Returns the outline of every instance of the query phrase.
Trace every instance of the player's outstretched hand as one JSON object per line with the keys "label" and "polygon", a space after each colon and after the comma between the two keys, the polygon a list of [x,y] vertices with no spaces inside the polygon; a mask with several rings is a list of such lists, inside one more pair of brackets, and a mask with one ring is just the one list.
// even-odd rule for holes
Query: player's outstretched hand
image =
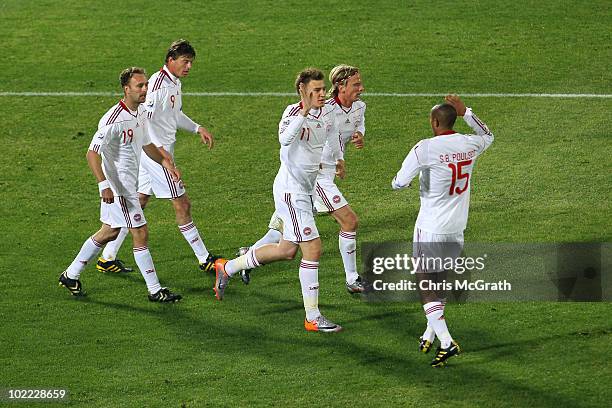
{"label": "player's outstretched hand", "polygon": [[198,127],[198,132],[201,138],[203,144],[208,145],[209,150],[213,148],[214,143],[214,139],[212,135],[207,129],[203,127]]}
{"label": "player's outstretched hand", "polygon": [[358,131],[356,131],[352,134],[351,138],[351,142],[355,147],[357,149],[362,149],[364,146],[364,137],[362,133]]}
{"label": "player's outstretched hand", "polygon": [[458,95],[452,94],[450,94],[445,97],[445,101],[451,105],[456,109],[458,115],[463,117],[466,111],[466,106],[465,104]]}
{"label": "player's outstretched hand", "polygon": [[101,198],[104,203],[110,204],[114,202],[114,195],[111,189],[112,188],[107,188],[101,191]]}

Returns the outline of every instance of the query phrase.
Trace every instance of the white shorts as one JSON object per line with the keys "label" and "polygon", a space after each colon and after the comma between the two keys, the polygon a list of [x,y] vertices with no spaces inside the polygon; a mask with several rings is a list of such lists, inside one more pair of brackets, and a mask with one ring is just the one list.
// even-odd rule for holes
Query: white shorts
{"label": "white shorts", "polygon": [[315,207],[318,213],[326,213],[335,211],[349,204],[334,182],[335,176],[335,168],[333,172],[323,170],[317,175],[316,184],[316,190]]}
{"label": "white shorts", "polygon": [[298,243],[313,240],[319,237],[319,233],[314,221],[312,196],[307,194],[287,193],[275,193],[274,196],[276,214],[282,221],[282,232],[284,240]]}
{"label": "white shorts", "polygon": [[113,203],[108,204],[101,201],[100,216],[100,221],[103,223],[108,225],[113,228],[125,227],[130,228],[136,228],[146,224],[146,220],[137,196],[115,196]]}
{"label": "white shorts", "polygon": [[448,258],[454,260],[460,256],[463,248],[464,240],[464,236],[463,232],[450,234],[437,234],[422,230],[415,226],[413,237],[413,257],[421,257],[424,261],[420,264],[419,272],[440,272],[444,270],[441,266],[447,262]]}
{"label": "white shorts", "polygon": [[172,199],[180,197],[186,192],[182,180],[174,182],[169,172],[162,166],[151,159],[144,153],[141,156],[141,161],[139,171],[138,188],[138,192],[149,196],[154,194],[156,198],[161,198]]}

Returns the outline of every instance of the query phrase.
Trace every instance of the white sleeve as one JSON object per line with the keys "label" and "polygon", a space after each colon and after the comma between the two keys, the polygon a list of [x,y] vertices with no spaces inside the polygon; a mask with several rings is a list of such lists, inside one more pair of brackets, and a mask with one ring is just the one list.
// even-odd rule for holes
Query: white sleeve
{"label": "white sleeve", "polygon": [[327,141],[331,150],[334,160],[344,160],[344,153],[341,148],[340,141],[341,136],[337,125],[335,120],[333,118],[331,121],[331,127],[327,133],[328,136]]}
{"label": "white sleeve", "polygon": [[200,125],[196,123],[185,114],[181,111],[178,112],[177,117],[177,126],[181,129],[185,130],[192,133],[197,133],[200,126]]}
{"label": "white sleeve", "polygon": [[147,114],[145,124],[145,131],[149,137],[152,143],[153,143],[158,147],[162,146],[159,135],[164,133],[159,128],[154,122],[155,117],[160,114],[163,109],[163,102],[159,96],[164,91],[159,90],[151,93],[148,93],[146,98],[145,107]]}
{"label": "white sleeve", "polygon": [[480,147],[480,153],[488,148],[492,143],[494,139],[494,136],[484,122],[483,122],[472,112],[471,108],[467,108],[465,113],[463,117],[467,125],[474,130],[477,136],[477,141]]}
{"label": "white sleeve", "polygon": [[420,171],[421,169],[425,167],[426,159],[426,150],[425,141],[419,141],[410,151],[404,160],[401,168],[393,179],[391,184],[393,189],[401,189],[410,186],[413,179]]}
{"label": "white sleeve", "polygon": [[292,109],[287,108],[284,115],[279,124],[279,141],[281,145],[286,146],[290,145],[295,139],[301,131],[306,119],[307,118],[299,113],[295,116],[284,116]]}
{"label": "white sleeve", "polygon": [[93,136],[90,144],[88,150],[91,150],[99,154],[101,154],[104,148],[104,146],[109,144],[113,134],[113,125],[107,125],[99,128]]}
{"label": "white sleeve", "polygon": [[365,127],[365,115],[366,105],[364,105],[362,110],[361,113],[359,122],[358,122],[356,130],[360,132],[361,132],[362,135],[365,135],[366,130]]}

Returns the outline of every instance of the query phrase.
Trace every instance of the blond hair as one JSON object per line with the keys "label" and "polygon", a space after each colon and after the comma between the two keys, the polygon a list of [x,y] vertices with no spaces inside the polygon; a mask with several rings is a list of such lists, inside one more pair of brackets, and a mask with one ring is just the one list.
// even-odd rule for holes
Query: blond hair
{"label": "blond hair", "polygon": [[344,64],[336,66],[330,71],[329,79],[331,83],[331,88],[329,91],[328,96],[337,96],[339,91],[339,85],[346,85],[348,79],[359,72],[359,69],[356,67]]}

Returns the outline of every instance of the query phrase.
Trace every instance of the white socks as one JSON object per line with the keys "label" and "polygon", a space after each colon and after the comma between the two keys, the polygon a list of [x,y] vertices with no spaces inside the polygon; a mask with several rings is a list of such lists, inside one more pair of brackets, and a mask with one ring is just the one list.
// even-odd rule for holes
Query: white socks
{"label": "white socks", "polygon": [[428,340],[429,342],[433,343],[435,339],[435,332],[432,327],[428,323],[425,331],[422,336],[422,337],[424,340]]}
{"label": "white socks", "polygon": [[82,246],[79,252],[73,261],[67,269],[67,275],[70,279],[74,279],[78,280],[82,271],[84,270],[85,266],[97,256],[101,249],[102,245],[94,240],[93,236],[85,241]]}
{"label": "white socks", "polygon": [[255,247],[250,247],[247,253],[239,257],[229,261],[225,265],[225,271],[230,277],[240,271],[245,270],[253,269],[261,265],[257,259],[255,255]]}
{"label": "white socks", "polygon": [[178,227],[181,232],[186,240],[192,248],[194,253],[198,259],[200,263],[205,262],[209,254],[209,252],[205,246],[195,225],[193,221],[183,225],[179,225]]}
{"label": "white socks", "polygon": [[304,305],[307,320],[312,321],[321,315],[318,306],[319,283],[318,282],[318,272],[319,262],[311,261],[307,261],[302,259],[300,263],[299,272],[299,277],[301,285]]}
{"label": "white socks", "polygon": [[124,227],[120,229],[119,234],[116,239],[107,243],[102,253],[102,258],[107,261],[115,260],[122,244],[129,232],[128,228]]}
{"label": "white socks", "polygon": [[148,290],[150,294],[154,294],[158,292],[161,288],[151,256],[147,246],[143,247],[133,248],[133,252],[135,261],[146,283]]}
{"label": "white socks", "polygon": [[442,349],[450,347],[452,340],[445,321],[444,314],[444,303],[437,301],[435,302],[429,302],[422,306],[424,310],[427,318],[428,324],[433,330],[435,334],[440,340]]}
{"label": "white socks", "polygon": [[254,244],[250,247],[255,248],[257,248],[267,244],[275,244],[279,243],[282,237],[282,233],[274,229],[269,229],[267,233]]}
{"label": "white socks", "polygon": [[339,233],[339,248],[343,261],[346,277],[346,282],[350,284],[354,283],[358,277],[356,266],[356,232],[346,232],[341,230]]}

